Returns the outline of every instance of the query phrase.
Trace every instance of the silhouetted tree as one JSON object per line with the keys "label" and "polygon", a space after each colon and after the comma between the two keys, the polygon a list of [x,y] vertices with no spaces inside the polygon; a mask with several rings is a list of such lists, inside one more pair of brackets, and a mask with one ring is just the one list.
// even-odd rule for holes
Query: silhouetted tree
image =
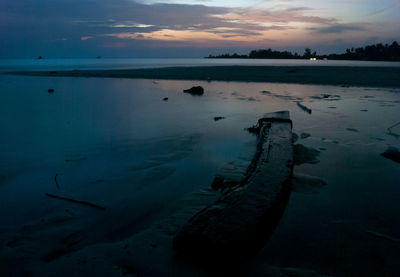
{"label": "silhouetted tree", "polygon": [[322,58],[326,58],[334,60],[359,60],[382,61],[400,61],[400,46],[395,40],[391,45],[379,43],[375,45],[369,45],[364,47],[347,49],[345,53],[339,54],[322,55],[318,56],[316,51],[312,52],[310,48],[306,48],[304,53],[302,56],[297,53],[293,54],[288,51],[275,51],[270,48],[267,49],[253,50],[247,55],[240,55],[236,53],[232,55],[228,54],[224,54],[216,56],[209,55],[208,58],[236,58],[267,59],[296,59],[301,58],[308,59],[312,57]]}
{"label": "silhouetted tree", "polygon": [[311,51],[311,49],[309,48],[305,48],[305,53],[304,51],[303,58],[309,59],[307,58],[310,58],[312,56]]}

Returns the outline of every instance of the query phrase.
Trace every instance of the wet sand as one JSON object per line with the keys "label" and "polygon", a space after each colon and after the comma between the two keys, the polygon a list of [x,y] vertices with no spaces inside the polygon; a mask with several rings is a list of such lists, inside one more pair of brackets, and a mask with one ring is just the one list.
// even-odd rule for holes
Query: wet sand
{"label": "wet sand", "polygon": [[[0,138],[0,219],[0,267],[4,276],[214,276],[226,276],[229,270],[237,275],[252,276],[398,276],[400,216],[399,189],[400,171],[397,163],[380,155],[390,146],[399,148],[400,126],[387,130],[399,120],[400,89],[305,85],[268,83],[223,82],[88,78],[33,77],[0,75],[1,125],[5,131]],[[178,256],[172,247],[173,237],[192,216],[220,196],[210,186],[215,175],[223,175],[234,181],[241,178],[254,154],[256,139],[244,129],[251,126],[265,113],[289,109],[293,123],[293,131],[298,134],[297,147],[302,159],[295,161],[293,189],[286,210],[275,232],[263,249],[253,260],[214,271],[200,261],[187,261]],[[87,201],[105,207],[105,211],[82,205],[48,197],[46,193]],[[186,95],[183,90],[199,84],[206,90],[203,96]],[[298,103],[313,111],[308,113]],[[48,88],[54,88],[54,93],[48,93]],[[214,117],[224,117],[215,122]]]}
{"label": "wet sand", "polygon": [[177,67],[142,69],[106,70],[82,70],[60,71],[25,71],[11,72],[11,74],[30,76],[80,77],[124,78],[158,79],[181,80],[231,81],[289,83],[353,86],[394,87],[400,87],[400,67],[353,67],[345,66],[341,67],[327,66],[227,66],[199,66],[197,67]]}

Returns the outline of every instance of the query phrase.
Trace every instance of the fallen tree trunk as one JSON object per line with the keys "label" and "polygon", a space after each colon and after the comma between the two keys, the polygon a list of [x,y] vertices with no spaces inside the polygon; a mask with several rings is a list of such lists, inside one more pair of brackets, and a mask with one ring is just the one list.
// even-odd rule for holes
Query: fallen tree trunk
{"label": "fallen tree trunk", "polygon": [[174,238],[173,245],[179,254],[199,256],[203,258],[219,259],[224,258],[241,257],[254,254],[263,247],[275,228],[286,206],[290,193],[290,184],[293,168],[292,123],[287,112],[278,112],[265,115],[252,130],[258,132],[257,152],[247,171],[246,176],[242,181],[240,185],[223,195],[216,202],[197,213],[186,223]]}

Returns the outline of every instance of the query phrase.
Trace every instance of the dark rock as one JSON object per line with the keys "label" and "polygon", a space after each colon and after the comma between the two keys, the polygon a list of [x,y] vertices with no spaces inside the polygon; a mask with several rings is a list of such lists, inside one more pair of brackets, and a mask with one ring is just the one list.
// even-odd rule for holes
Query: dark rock
{"label": "dark rock", "polygon": [[168,97],[166,97],[162,99],[164,100],[162,101],[167,101],[168,99]]}
{"label": "dark rock", "polygon": [[223,189],[221,190],[223,190],[227,188],[231,188],[236,186],[240,183],[239,182],[230,180],[226,180],[224,177],[220,176],[216,176],[213,181],[211,187],[215,190]]}
{"label": "dark rock", "polygon": [[202,95],[204,94],[204,90],[203,87],[199,86],[195,86],[189,89],[184,90],[185,93],[189,93],[193,95]]}
{"label": "dark rock", "polygon": [[400,153],[398,149],[394,147],[389,147],[385,152],[381,153],[381,157],[382,156],[395,162],[400,163]]}
{"label": "dark rock", "polygon": [[48,93],[53,93],[54,91],[54,89],[48,89]]}
{"label": "dark rock", "polygon": [[217,120],[225,119],[225,117],[217,116],[219,117],[214,117],[214,121],[219,121]]}
{"label": "dark rock", "polygon": [[216,176],[213,181],[211,187],[216,190],[217,190],[223,187],[224,182],[224,178],[221,176]]}

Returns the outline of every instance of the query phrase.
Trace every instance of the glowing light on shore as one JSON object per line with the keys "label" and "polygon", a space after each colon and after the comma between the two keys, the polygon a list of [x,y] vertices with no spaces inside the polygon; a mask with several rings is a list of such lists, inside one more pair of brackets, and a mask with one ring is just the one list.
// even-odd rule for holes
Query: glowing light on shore
{"label": "glowing light on shore", "polygon": [[84,41],[95,38],[92,36],[83,36],[79,38],[83,41]]}

